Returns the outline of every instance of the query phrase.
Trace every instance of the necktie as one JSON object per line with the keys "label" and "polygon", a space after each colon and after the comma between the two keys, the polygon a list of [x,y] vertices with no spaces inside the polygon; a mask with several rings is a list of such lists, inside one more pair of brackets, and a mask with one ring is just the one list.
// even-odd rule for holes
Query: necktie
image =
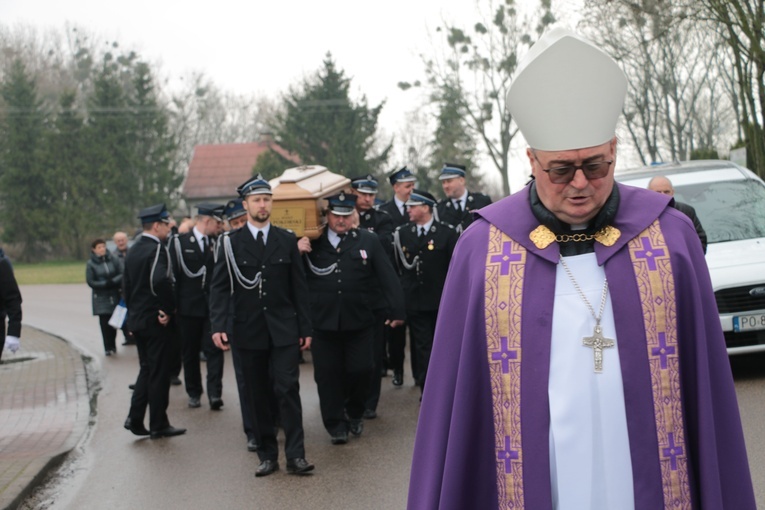
{"label": "necktie", "polygon": [[408,210],[406,204],[403,204],[402,207],[402,216],[407,216],[407,212]]}
{"label": "necktie", "polygon": [[203,253],[207,253],[209,248],[208,239],[208,237],[207,236],[203,236]]}
{"label": "necktie", "polygon": [[455,200],[454,205],[455,203],[455,208],[457,212],[462,212],[462,209],[461,200]]}
{"label": "necktie", "polygon": [[424,237],[426,233],[424,227],[421,226],[419,232],[419,236],[420,238]]}
{"label": "necktie", "polygon": [[257,237],[256,242],[257,252],[258,256],[262,259],[264,252],[264,236],[263,231],[259,231]]}

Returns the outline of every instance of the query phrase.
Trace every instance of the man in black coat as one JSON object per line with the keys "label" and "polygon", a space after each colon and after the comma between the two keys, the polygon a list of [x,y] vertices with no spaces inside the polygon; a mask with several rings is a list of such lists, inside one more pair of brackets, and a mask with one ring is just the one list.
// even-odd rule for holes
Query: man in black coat
{"label": "man in black coat", "polygon": [[[416,176],[405,166],[389,174],[389,181],[394,191],[394,197],[389,201],[379,206],[379,210],[388,213],[394,224],[394,228],[410,222],[407,210],[406,202],[411,194],[416,182]],[[385,333],[387,338],[388,358],[390,366],[393,370],[393,377],[392,382],[397,388],[403,385],[403,366],[405,358],[406,342],[406,327],[393,328],[386,328]],[[410,360],[412,373],[417,373],[416,358],[413,354],[415,349],[411,349],[412,355]],[[394,255],[394,267],[398,267],[398,260]]]}
{"label": "man in black coat", "polygon": [[[173,278],[169,254],[164,244],[170,232],[169,215],[163,203],[142,210],[138,216],[142,222],[143,232],[139,239],[131,248],[126,256],[123,277],[123,293],[128,311],[127,327],[132,332],[139,354],[140,368],[133,392],[129,414],[124,427],[137,435],[150,435],[152,439],[183,434],[187,429],[171,427],[167,415],[170,382],[169,371],[169,348],[174,334],[170,325],[176,307],[173,286]],[[144,420],[147,404],[149,408],[149,432],[145,429]]]}
{"label": "man in black coat", "polygon": [[[13,270],[11,262],[5,255],[2,249],[0,249],[0,358],[4,349],[9,350],[14,353],[19,349],[20,343],[22,312],[22,298]],[[7,336],[6,335],[6,318],[8,319]]]}
{"label": "man in black coat", "polygon": [[[691,220],[702,245],[705,254],[707,250],[707,235],[698,217],[694,208],[688,204],[674,200],[672,201],[671,206],[688,216]],[[675,191],[671,182],[666,176],[654,176],[649,182],[648,189],[674,197]]]}
{"label": "man in black coat", "polygon": [[198,212],[194,227],[187,233],[174,235],[170,244],[170,250],[173,267],[178,311],[176,321],[181,341],[184,376],[189,408],[197,408],[201,406],[200,399],[203,392],[200,365],[200,351],[205,353],[207,371],[207,392],[211,410],[220,410],[223,405],[222,394],[222,383],[224,360],[223,351],[214,346],[211,336],[208,308],[209,287],[214,267],[215,242],[222,229],[223,205],[204,203],[197,206]]}
{"label": "man in black coat", "polygon": [[384,309],[388,310],[387,324],[394,328],[403,324],[405,316],[402,292],[392,265],[377,236],[365,230],[352,228],[351,216],[355,208],[356,196],[342,193],[328,198],[327,228],[320,237],[311,243],[306,263],[309,287],[311,294],[311,314],[314,336],[312,348],[315,378],[319,394],[323,422],[333,444],[347,444],[348,432],[358,436],[363,432],[363,415],[374,368],[374,336],[379,315],[375,310],[380,307],[380,298],[385,300]]}
{"label": "man in black coat", "polygon": [[414,355],[417,359],[418,372],[414,374],[417,385],[423,390],[432,347],[439,305],[451,257],[458,238],[456,230],[446,223],[437,222],[433,216],[433,209],[436,203],[432,194],[415,189],[407,202],[411,221],[394,232],[394,248],[400,261],[401,281],[406,301],[406,319],[409,326]]}
{"label": "man in black coat", "polygon": [[[376,234],[387,255],[393,262],[393,254],[392,235],[395,227],[392,218],[385,212],[374,208],[374,204],[378,191],[378,183],[375,177],[370,175],[355,178],[351,179],[351,185],[356,196],[355,208],[359,216],[359,229],[368,231]],[[381,392],[381,378],[387,370],[385,366],[385,347],[387,311],[388,304],[382,294],[378,289],[374,302],[373,308],[377,316],[374,333],[373,351],[375,367],[371,375],[371,382],[363,416],[366,419],[374,419],[377,415],[377,408]]]}
{"label": "man in black coat", "polygon": [[460,233],[472,223],[473,219],[472,211],[476,210],[491,204],[491,198],[482,193],[474,193],[467,190],[465,181],[466,171],[466,166],[446,162],[439,177],[446,197],[439,201],[436,207],[439,221],[450,224]]}
{"label": "man in black coat", "polygon": [[247,392],[246,397],[254,417],[257,452],[261,462],[255,476],[266,476],[278,470],[278,447],[275,425],[269,405],[269,369],[273,375],[273,384],[280,408],[280,418],[285,434],[285,450],[288,474],[303,474],[313,470],[314,466],[305,460],[302,408],[299,392],[299,351],[310,347],[311,339],[307,283],[295,236],[292,232],[271,224],[272,194],[270,184],[259,175],[249,180],[237,189],[249,218],[246,225],[222,236],[210,290],[210,316],[214,342],[220,349],[229,350],[228,323],[233,319],[231,345],[237,351]]}

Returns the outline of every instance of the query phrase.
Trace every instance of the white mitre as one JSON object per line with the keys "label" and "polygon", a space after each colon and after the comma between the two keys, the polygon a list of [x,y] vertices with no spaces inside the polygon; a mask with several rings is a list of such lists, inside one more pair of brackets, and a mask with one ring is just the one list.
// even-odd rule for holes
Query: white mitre
{"label": "white mitre", "polygon": [[611,57],[587,40],[564,28],[554,28],[543,35],[531,48],[520,64],[507,96],[508,107],[512,116],[530,147],[547,151],[562,151],[598,146],[610,140],[615,136],[617,122],[623,106],[626,93],[627,83],[625,74]]}

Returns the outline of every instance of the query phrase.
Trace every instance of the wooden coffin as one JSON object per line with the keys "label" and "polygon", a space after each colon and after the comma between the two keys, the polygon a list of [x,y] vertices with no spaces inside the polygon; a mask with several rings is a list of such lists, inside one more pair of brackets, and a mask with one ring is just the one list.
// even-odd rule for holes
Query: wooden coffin
{"label": "wooden coffin", "polygon": [[279,177],[269,181],[273,194],[273,206],[271,216],[272,223],[278,226],[292,230],[299,238],[305,236],[311,239],[317,238],[321,235],[325,222],[322,212],[326,205],[325,198],[338,193],[342,190],[350,190],[350,179],[341,175],[330,172],[326,167],[315,165],[308,165],[288,169]]}

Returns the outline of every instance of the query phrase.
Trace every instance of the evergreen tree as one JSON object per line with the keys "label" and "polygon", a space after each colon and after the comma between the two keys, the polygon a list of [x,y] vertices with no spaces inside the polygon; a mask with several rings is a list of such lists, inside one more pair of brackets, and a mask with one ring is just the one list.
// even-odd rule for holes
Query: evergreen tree
{"label": "evergreen tree", "polygon": [[350,98],[350,80],[343,71],[338,69],[330,54],[327,54],[323,67],[313,78],[305,80],[301,87],[291,89],[284,98],[283,112],[275,114],[274,132],[279,145],[298,156],[306,164],[315,164],[325,166],[332,171],[347,176],[382,172],[393,143],[388,143],[380,152],[375,152],[378,145],[376,135],[378,119],[384,103],[372,108],[368,107],[365,95],[356,105]]}
{"label": "evergreen tree", "polygon": [[37,95],[35,78],[28,73],[21,59],[15,59],[0,87],[0,96],[3,101],[5,114],[0,120],[0,202],[2,206],[3,230],[3,239],[8,242],[21,244],[23,251],[22,259],[29,260],[43,252],[52,233],[51,213],[50,206],[52,200],[46,168],[42,165],[43,135],[46,117]]}

